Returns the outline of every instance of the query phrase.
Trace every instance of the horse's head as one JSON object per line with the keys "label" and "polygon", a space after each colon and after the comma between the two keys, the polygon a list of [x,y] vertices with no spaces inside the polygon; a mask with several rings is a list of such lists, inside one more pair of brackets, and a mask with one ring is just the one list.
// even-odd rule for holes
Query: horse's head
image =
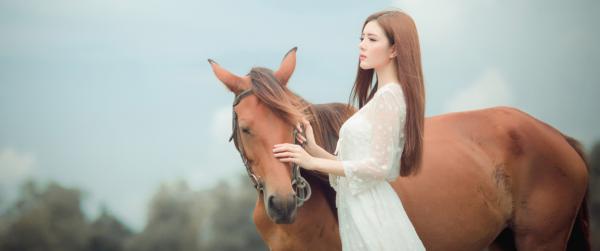
{"label": "horse's head", "polygon": [[292,48],[285,56],[278,70],[274,71],[265,68],[255,67],[245,76],[238,76],[226,70],[213,61],[209,60],[216,77],[236,96],[233,107],[233,137],[236,146],[241,155],[251,179],[263,196],[264,205],[270,218],[276,223],[292,223],[295,218],[297,207],[297,199],[292,184],[292,172],[290,164],[281,162],[273,156],[273,145],[284,142],[294,142],[293,130],[297,122],[303,118],[304,102],[288,90],[286,85],[294,70],[296,61],[296,48]]}

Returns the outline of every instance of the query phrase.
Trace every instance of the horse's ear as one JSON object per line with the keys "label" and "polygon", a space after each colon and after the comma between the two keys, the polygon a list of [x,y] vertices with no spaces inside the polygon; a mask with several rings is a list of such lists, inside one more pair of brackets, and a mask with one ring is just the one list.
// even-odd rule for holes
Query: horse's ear
{"label": "horse's ear", "polygon": [[282,85],[287,85],[288,80],[289,80],[295,68],[296,62],[296,55],[297,47],[294,47],[285,55],[279,68],[274,74],[275,76],[279,81]]}
{"label": "horse's ear", "polygon": [[208,59],[209,62],[215,75],[228,89],[236,94],[242,91],[244,87],[243,85],[246,79],[244,77],[240,77],[228,71],[222,67],[212,59]]}

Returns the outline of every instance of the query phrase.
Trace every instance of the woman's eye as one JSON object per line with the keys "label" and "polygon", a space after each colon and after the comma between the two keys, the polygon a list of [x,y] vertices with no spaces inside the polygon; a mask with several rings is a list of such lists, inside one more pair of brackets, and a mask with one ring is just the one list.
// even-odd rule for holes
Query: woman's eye
{"label": "woman's eye", "polygon": [[364,37],[360,37],[359,40],[362,42],[364,39]]}
{"label": "woman's eye", "polygon": [[243,133],[250,134],[250,132],[249,128],[243,128],[241,129]]}
{"label": "woman's eye", "polygon": [[377,41],[376,40],[372,38],[368,39],[373,42]]}

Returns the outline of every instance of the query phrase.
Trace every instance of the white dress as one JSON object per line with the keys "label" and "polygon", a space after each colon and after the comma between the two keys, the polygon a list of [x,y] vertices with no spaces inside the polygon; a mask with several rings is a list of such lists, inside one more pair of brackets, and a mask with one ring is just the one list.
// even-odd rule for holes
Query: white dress
{"label": "white dress", "polygon": [[407,215],[400,199],[388,182],[394,180],[398,177],[400,168],[399,163],[404,144],[403,130],[406,116],[406,107],[401,86],[397,83],[390,83],[379,87],[373,98],[345,122],[340,129],[340,135],[336,148],[337,159],[342,161],[345,176],[329,175],[330,184],[337,191],[336,202],[342,247],[343,251],[354,250],[426,250]]}

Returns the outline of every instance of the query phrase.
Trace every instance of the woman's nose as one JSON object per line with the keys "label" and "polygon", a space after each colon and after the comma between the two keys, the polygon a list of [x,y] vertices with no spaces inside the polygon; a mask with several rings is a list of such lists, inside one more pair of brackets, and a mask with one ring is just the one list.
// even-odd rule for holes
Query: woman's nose
{"label": "woman's nose", "polygon": [[364,51],[365,50],[364,41],[360,41],[362,42],[359,42],[358,46],[361,51]]}

